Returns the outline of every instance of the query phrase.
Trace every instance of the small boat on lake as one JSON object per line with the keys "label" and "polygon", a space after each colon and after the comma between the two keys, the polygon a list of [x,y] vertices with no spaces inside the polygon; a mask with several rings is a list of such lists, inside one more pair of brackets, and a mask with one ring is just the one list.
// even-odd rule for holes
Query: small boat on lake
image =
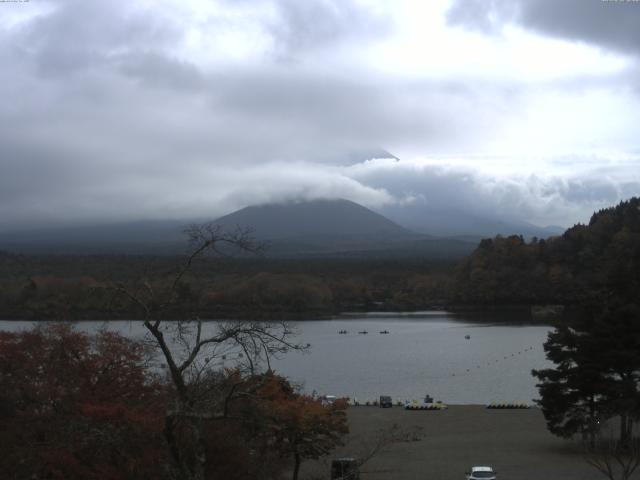
{"label": "small boat on lake", "polygon": [[360,331],[357,333],[362,334],[368,334],[368,333],[365,329],[364,331]]}
{"label": "small boat on lake", "polygon": [[465,339],[467,339],[467,340],[471,338],[470,335],[466,334],[468,335],[465,335]]}
{"label": "small boat on lake", "polygon": [[379,332],[381,334],[389,334],[389,331],[388,330],[384,330]]}

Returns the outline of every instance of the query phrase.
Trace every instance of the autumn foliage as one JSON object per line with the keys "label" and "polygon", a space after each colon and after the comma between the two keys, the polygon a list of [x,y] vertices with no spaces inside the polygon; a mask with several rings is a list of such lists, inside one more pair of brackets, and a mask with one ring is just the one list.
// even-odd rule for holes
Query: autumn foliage
{"label": "autumn foliage", "polygon": [[[174,396],[170,381],[154,374],[147,366],[148,353],[140,343],[111,332],[103,332],[90,336],[64,324],[53,324],[18,333],[0,332],[0,443],[3,447],[0,457],[0,479],[105,479],[112,480],[169,478],[173,461],[166,435],[166,423]],[[341,443],[341,437],[347,430],[344,404],[323,405],[319,400],[301,394],[285,379],[270,372],[259,375],[244,375],[237,371],[212,372],[202,389],[222,401],[210,403],[225,407],[212,412],[205,424],[205,441],[207,449],[206,477],[245,480],[256,478],[280,478],[283,473],[293,471],[296,475],[302,460],[322,456]],[[189,435],[178,428],[175,432],[182,453],[189,453]]]}
{"label": "autumn foliage", "polygon": [[0,431],[3,454],[0,458],[0,477],[5,478],[53,478],[68,479],[101,478],[109,479],[150,478],[156,474],[157,460],[164,455],[159,433],[162,427],[160,414],[165,396],[164,387],[145,371],[143,347],[114,333],[102,332],[93,338],[66,325],[57,324],[19,333],[0,332]]}
{"label": "autumn foliage", "polygon": [[257,395],[238,405],[246,430],[253,433],[253,438],[262,439],[262,446],[272,445],[270,450],[278,452],[281,458],[293,458],[293,479],[297,479],[301,462],[306,459],[316,459],[330,452],[342,443],[342,438],[348,431],[346,415],[347,402],[341,399],[329,404],[324,404],[321,399],[300,394],[283,378],[269,372],[263,376],[255,377],[252,382],[258,382]]}

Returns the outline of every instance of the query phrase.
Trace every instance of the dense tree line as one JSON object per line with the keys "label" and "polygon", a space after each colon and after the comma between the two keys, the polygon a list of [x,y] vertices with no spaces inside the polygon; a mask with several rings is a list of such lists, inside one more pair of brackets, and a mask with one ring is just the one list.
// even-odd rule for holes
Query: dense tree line
{"label": "dense tree line", "polygon": [[451,302],[473,304],[579,304],[597,293],[614,292],[619,296],[632,297],[636,295],[640,286],[640,199],[633,198],[616,206],[594,213],[588,225],[577,225],[567,230],[563,235],[546,239],[533,239],[528,242],[520,236],[500,237],[483,240],[473,254],[458,266],[452,289]]}
{"label": "dense tree line", "polygon": [[[416,260],[362,259],[319,259],[291,260],[254,257],[229,259],[202,259],[185,277],[180,287],[180,301],[166,315],[181,318],[185,313],[194,312],[205,318],[261,318],[321,316],[351,310],[415,309],[444,304],[447,300],[452,264]],[[141,277],[147,277],[158,291],[170,283],[178,257],[106,256],[27,256],[0,252],[0,317],[18,319],[60,319],[140,318],[141,313],[135,304],[120,296],[114,295],[113,286],[120,283],[132,285]]]}

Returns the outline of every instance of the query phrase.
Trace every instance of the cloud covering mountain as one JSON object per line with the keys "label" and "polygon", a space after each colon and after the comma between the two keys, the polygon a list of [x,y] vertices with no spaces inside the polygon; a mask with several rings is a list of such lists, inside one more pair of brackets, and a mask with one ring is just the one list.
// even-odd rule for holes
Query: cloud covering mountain
{"label": "cloud covering mountain", "polygon": [[[88,2],[79,0],[3,3],[0,19],[0,72],[4,99],[0,107],[0,230],[49,224],[143,219],[216,217],[248,205],[296,199],[346,198],[383,212],[402,206],[465,210],[477,216],[514,218],[542,225],[585,221],[593,210],[640,192],[640,146],[635,126],[640,123],[637,22],[640,5],[595,0],[558,2],[397,1],[261,0]],[[378,159],[372,148],[385,148],[401,159]]]}

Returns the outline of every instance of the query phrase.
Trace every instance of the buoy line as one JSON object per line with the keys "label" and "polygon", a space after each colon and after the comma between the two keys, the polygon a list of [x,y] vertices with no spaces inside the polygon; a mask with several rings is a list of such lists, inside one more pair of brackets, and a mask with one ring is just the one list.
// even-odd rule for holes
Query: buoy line
{"label": "buoy line", "polygon": [[[534,347],[530,346],[522,350],[518,351],[506,356],[503,356],[503,360],[504,360],[517,356],[515,355],[520,355],[529,351],[532,351]],[[459,376],[463,376],[472,371],[472,367],[465,369],[465,372],[453,372],[448,376],[452,377]],[[493,362],[489,361],[486,366],[488,367],[498,363],[501,359],[495,359]],[[483,366],[481,364],[477,364],[475,369],[479,369]]]}
{"label": "buoy line", "polygon": [[531,405],[524,403],[491,403],[486,406],[487,409],[530,409]]}

